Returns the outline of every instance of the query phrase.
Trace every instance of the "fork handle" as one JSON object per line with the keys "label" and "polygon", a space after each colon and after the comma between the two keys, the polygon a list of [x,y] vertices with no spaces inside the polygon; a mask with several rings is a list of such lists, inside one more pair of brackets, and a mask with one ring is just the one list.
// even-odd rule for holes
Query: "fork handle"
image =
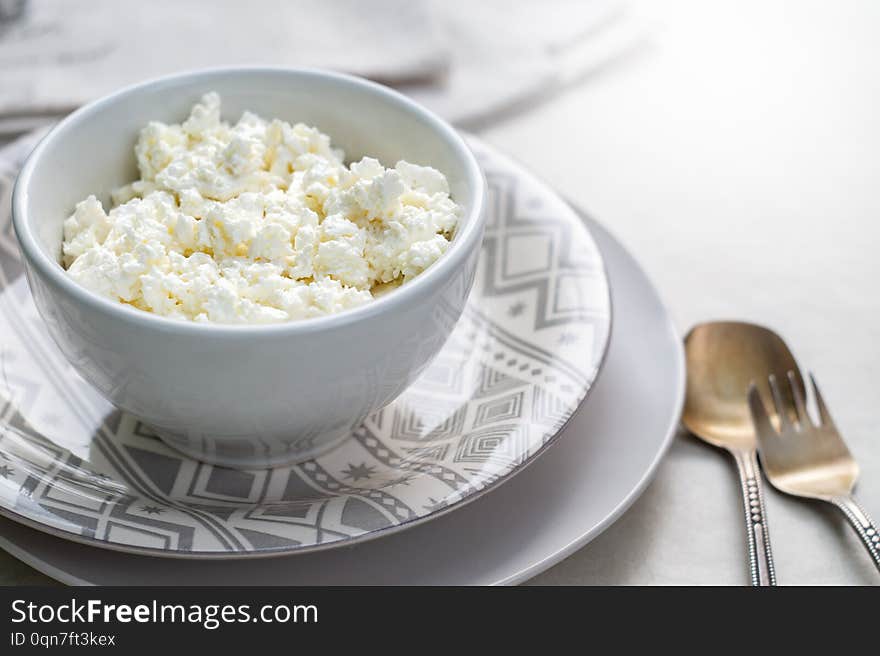
{"label": "fork handle", "polygon": [[766,517],[761,478],[757,457],[757,451],[753,450],[732,450],[740,476],[749,555],[751,582],[752,586],[776,586],[776,578]]}
{"label": "fork handle", "polygon": [[841,509],[861,539],[876,566],[880,571],[880,529],[871,519],[865,511],[855,500],[852,496],[836,496],[828,500]]}

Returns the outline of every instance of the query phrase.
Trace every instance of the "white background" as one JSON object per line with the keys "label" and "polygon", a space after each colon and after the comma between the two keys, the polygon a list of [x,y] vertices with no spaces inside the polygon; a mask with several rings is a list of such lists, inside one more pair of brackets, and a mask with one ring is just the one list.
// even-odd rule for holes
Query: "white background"
{"label": "white background", "polygon": [[[880,2],[738,2],[672,1],[637,3],[637,11],[649,19],[653,41],[627,60],[527,115],[485,131],[486,139],[513,154],[604,223],[630,248],[656,282],[683,333],[696,322],[714,318],[736,318],[769,324],[786,338],[803,368],[814,371],[833,414],[863,471],[856,495],[874,518],[880,517],[880,263]],[[676,440],[654,483],[623,519],[583,550],[536,579],[536,583],[653,584],[746,584],[748,580],[738,484],[731,460],[684,435]],[[767,491],[769,523],[779,584],[879,584],[880,576],[838,511]]]}

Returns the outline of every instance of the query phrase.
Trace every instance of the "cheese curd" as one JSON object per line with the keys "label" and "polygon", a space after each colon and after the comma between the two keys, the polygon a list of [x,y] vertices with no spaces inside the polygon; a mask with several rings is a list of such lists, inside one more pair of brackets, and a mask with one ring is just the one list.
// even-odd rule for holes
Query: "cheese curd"
{"label": "cheese curd", "polygon": [[264,323],[294,320],[334,313],[369,302],[379,290],[413,279],[445,253],[459,220],[460,208],[450,197],[447,180],[438,170],[401,161],[390,169],[368,156],[346,167],[343,152],[332,147],[329,137],[313,127],[276,120],[268,121],[246,111],[234,126],[221,120],[219,95],[209,92],[193,108],[188,119],[178,126],[152,122],[142,130],[134,151],[142,178],[112,193],[113,208],[107,212],[94,195],[79,203],[64,224],[63,263],[72,279],[98,294],[168,318],[217,323]]}

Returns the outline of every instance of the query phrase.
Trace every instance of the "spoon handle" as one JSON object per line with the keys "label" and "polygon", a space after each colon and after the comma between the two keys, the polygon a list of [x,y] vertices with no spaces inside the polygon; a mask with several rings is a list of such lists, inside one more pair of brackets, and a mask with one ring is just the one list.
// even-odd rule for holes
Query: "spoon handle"
{"label": "spoon handle", "polygon": [[852,496],[839,496],[830,498],[831,503],[840,508],[858,534],[879,571],[880,569],[880,528],[874,524],[868,515],[855,500]]}
{"label": "spoon handle", "polygon": [[753,450],[732,450],[740,476],[749,552],[751,582],[752,586],[776,586],[776,579],[763,496],[761,477],[757,459],[757,451]]}

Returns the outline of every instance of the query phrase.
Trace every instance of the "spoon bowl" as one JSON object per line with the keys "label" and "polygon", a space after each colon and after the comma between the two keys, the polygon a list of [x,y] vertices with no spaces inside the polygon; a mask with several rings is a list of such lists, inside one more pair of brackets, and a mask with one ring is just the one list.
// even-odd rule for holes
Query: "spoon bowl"
{"label": "spoon bowl", "polygon": [[[785,380],[788,372],[794,372],[795,382],[803,393],[804,383],[793,355],[781,337],[769,329],[749,322],[704,322],[694,327],[685,338],[687,374],[687,394],[682,420],[689,431],[698,437],[716,446],[727,449],[752,450],[756,448],[756,437],[747,400],[749,385],[754,382],[767,399],[771,396],[767,378],[774,373],[779,380]],[[785,407],[793,410],[796,404],[787,386],[783,398]]]}

